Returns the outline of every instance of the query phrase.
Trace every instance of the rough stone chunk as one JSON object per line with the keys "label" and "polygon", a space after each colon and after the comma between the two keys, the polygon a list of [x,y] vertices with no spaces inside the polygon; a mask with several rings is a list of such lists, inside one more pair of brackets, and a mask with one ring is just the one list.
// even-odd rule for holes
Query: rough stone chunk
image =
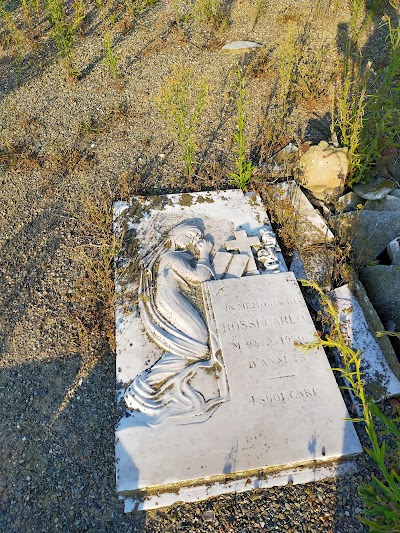
{"label": "rough stone chunk", "polygon": [[363,200],[360,196],[353,192],[348,193],[339,197],[336,204],[336,213],[343,213],[356,210],[358,205],[363,204]]}
{"label": "rough stone chunk", "polygon": [[400,217],[397,211],[390,212],[388,211],[360,211],[358,212],[352,212],[332,217],[331,222],[344,240],[350,240],[352,245],[354,258],[358,265],[365,265],[370,261],[375,260],[385,249],[388,243],[400,234]]}
{"label": "rough stone chunk", "polygon": [[364,208],[365,210],[382,211],[400,211],[400,198],[393,196],[389,195],[384,198],[380,200],[373,200],[367,201]]}
{"label": "rough stone chunk", "polygon": [[391,260],[392,265],[400,265],[400,235],[399,237],[390,242],[387,247],[387,251],[389,256]]}
{"label": "rough stone chunk", "polygon": [[396,188],[397,186],[396,182],[390,179],[381,177],[370,183],[357,184],[353,186],[353,191],[357,194],[362,198],[368,200],[379,200],[384,198]]}
{"label": "rough stone chunk", "polygon": [[318,145],[312,146],[304,153],[300,157],[299,166],[295,174],[296,180],[303,186],[312,192],[315,197],[324,201],[329,202],[338,197],[343,191],[344,183],[348,169],[348,163],[347,148],[337,148],[328,144],[326,141],[321,141]]}

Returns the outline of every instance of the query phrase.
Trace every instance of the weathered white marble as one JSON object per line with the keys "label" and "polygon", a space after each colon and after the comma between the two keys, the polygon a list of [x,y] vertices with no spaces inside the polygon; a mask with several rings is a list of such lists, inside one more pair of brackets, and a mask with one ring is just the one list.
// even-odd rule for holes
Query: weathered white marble
{"label": "weathered white marble", "polygon": [[170,506],[178,502],[195,502],[228,493],[237,493],[255,489],[265,489],[289,484],[287,483],[300,484],[310,483],[329,478],[340,477],[356,473],[357,469],[354,460],[340,463],[319,463],[317,468],[313,469],[300,466],[292,466],[276,468],[272,467],[267,467],[261,471],[248,473],[245,477],[231,479],[226,475],[222,481],[212,483],[208,481],[204,484],[178,487],[160,492],[155,492],[146,499],[140,501],[130,496],[124,497],[125,513]]}
{"label": "weathered white marble", "polygon": [[302,245],[307,246],[332,241],[334,237],[324,220],[319,213],[317,209],[314,208],[295,181],[294,180],[281,183],[278,183],[273,186],[274,192],[274,201],[289,201],[293,207],[293,216],[296,221],[296,225],[298,229],[299,236],[302,240]]}
{"label": "weathered white marble", "polygon": [[377,342],[376,338],[371,332],[363,311],[357,299],[347,284],[332,291],[339,313],[339,318],[342,332],[348,340],[350,346],[356,351],[361,350],[362,364],[361,369],[363,373],[366,384],[366,390],[369,397],[377,401],[392,396],[400,394],[400,381],[395,375],[388,364]]}
{"label": "weathered white marble", "polygon": [[[240,190],[224,192],[169,196],[158,199],[144,199],[130,207],[125,204],[116,205],[116,229],[126,229],[134,263],[123,257],[117,261],[119,289],[124,285],[125,291],[117,309],[117,384],[123,415],[116,431],[117,491],[126,501],[126,510],[152,508],[180,501],[192,501],[220,493],[281,484],[291,481],[297,483],[339,473],[332,461],[359,453],[361,448],[352,424],[344,420],[348,415],[341,395],[323,350],[319,349],[305,355],[294,343],[312,340],[315,329],[294,276],[280,260],[280,272],[271,274],[255,258],[258,250],[267,249],[281,259],[279,248],[274,241],[266,215],[257,197],[244,197]],[[196,325],[188,329],[187,321],[173,315],[157,294],[161,278],[177,275],[182,279],[182,289],[173,286],[172,297],[185,298],[183,305],[195,306],[199,315]],[[226,263],[229,244],[240,231],[244,241]],[[232,262],[241,260],[245,265],[236,277],[230,274]],[[213,278],[207,273],[215,268],[214,257],[219,257],[219,274]],[[248,269],[249,258],[254,261],[259,275]],[[148,261],[149,253],[157,257],[152,265]],[[186,275],[190,262],[193,270],[191,276]],[[171,289],[169,278],[162,281]]]}
{"label": "weathered white marble", "polygon": [[251,41],[235,41],[225,44],[221,49],[222,51],[227,52],[237,52],[256,49],[266,46],[262,44],[257,42]]}

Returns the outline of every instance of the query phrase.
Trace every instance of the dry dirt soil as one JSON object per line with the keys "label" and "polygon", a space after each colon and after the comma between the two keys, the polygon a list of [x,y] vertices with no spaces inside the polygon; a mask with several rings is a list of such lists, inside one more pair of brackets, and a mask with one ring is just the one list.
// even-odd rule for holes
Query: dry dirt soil
{"label": "dry dirt soil", "polygon": [[[236,68],[247,69],[245,109],[247,146],[256,164],[289,141],[316,141],[329,138],[332,90],[338,81],[336,64],[342,58],[349,19],[347,4],[326,2],[226,0],[226,24],[217,30],[196,19],[177,19],[173,3],[162,0],[134,19],[128,15],[111,17],[105,6],[103,19],[94,1],[86,4],[87,15],[77,35],[74,52],[78,80],[68,80],[44,17],[33,25],[34,46],[26,46],[17,55],[6,47],[0,48],[0,349],[1,353],[0,402],[1,423],[0,530],[10,532],[35,531],[218,532],[365,532],[357,517],[363,509],[356,487],[371,476],[372,465],[362,457],[358,474],[346,479],[225,496],[197,504],[183,505],[146,514],[126,515],[115,493],[114,429],[119,417],[114,394],[115,359],[113,337],[111,211],[112,201],[136,194],[155,194],[232,187],[227,172],[234,170],[233,135],[235,128]],[[194,77],[206,77],[209,94],[197,131],[197,169],[190,181],[183,176],[182,149],[155,104],[155,99],[179,65],[191,68]],[[295,28],[297,40],[293,49],[298,72],[291,88],[287,117],[283,120],[279,110],[279,65],[287,42]],[[378,66],[385,59],[386,42],[378,18],[364,42],[364,56]],[[252,40],[266,45],[255,52],[221,53],[221,45],[234,40]],[[118,80],[114,80],[104,54],[104,33],[110,33],[118,66]],[[266,177],[260,172],[253,187],[258,187]],[[203,515],[205,510],[215,511],[215,518]]]}

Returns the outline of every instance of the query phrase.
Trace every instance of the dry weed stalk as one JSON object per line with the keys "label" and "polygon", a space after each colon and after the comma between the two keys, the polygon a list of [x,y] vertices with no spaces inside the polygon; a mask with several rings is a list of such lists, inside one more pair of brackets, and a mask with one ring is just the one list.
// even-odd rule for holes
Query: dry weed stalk
{"label": "dry weed stalk", "polygon": [[175,69],[172,75],[167,78],[155,101],[160,112],[163,116],[173,134],[177,137],[179,145],[181,146],[183,153],[182,157],[184,162],[184,174],[190,185],[195,171],[196,164],[195,156],[197,147],[196,140],[196,131],[205,106],[207,101],[208,89],[207,79],[194,76],[192,68],[186,67],[180,67]]}
{"label": "dry weed stalk", "polygon": [[[82,212],[78,217],[81,227],[82,239],[80,244],[72,252],[72,258],[81,273],[77,281],[72,300],[74,304],[72,319],[77,329],[81,343],[85,342],[90,345],[107,343],[113,350],[115,346],[114,322],[115,287],[114,278],[114,260],[120,249],[123,235],[116,236],[113,232],[113,215],[111,194],[107,191],[102,190],[99,192],[82,194]],[[89,341],[85,338],[89,334]]]}
{"label": "dry weed stalk", "polygon": [[237,113],[236,118],[236,129],[234,135],[235,146],[234,147],[234,152],[236,155],[236,172],[228,173],[234,185],[244,190],[250,181],[256,169],[252,162],[247,156],[247,140],[245,136],[245,131],[246,119],[244,107],[246,90],[245,89],[245,78],[242,70],[238,66],[237,75],[237,81],[235,85],[236,93],[234,101]]}

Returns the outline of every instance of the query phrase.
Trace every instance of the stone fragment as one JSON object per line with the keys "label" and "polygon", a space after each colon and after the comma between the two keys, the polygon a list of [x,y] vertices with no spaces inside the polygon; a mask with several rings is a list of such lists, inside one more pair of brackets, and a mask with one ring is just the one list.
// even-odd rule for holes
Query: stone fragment
{"label": "stone fragment", "polygon": [[202,517],[205,521],[214,521],[216,517],[215,515],[215,511],[211,510],[209,510],[203,512]]}
{"label": "stone fragment", "polygon": [[245,255],[240,254],[232,255],[232,260],[229,266],[229,268],[225,276],[225,279],[234,278],[241,278],[247,268],[249,261],[249,257]]}
{"label": "stone fragment", "polygon": [[352,252],[354,259],[358,265],[364,265],[371,261],[375,260],[385,249],[388,243],[400,234],[400,217],[397,211],[390,212],[386,211],[381,212],[360,210],[362,211],[352,212],[334,216],[331,220],[332,224],[343,240],[349,240],[352,245]]}
{"label": "stone fragment", "polygon": [[392,264],[393,265],[400,265],[400,235],[399,237],[390,242],[387,247],[387,251]]}
{"label": "stone fragment", "polygon": [[290,181],[276,184],[271,187],[274,192],[272,201],[285,203],[289,201],[293,208],[293,218],[299,238],[298,247],[300,248],[311,245],[324,243],[333,240],[334,236],[317,210],[311,204],[295,181]]}
{"label": "stone fragment", "polygon": [[291,176],[294,172],[294,168],[298,167],[299,155],[299,149],[295,144],[290,143],[271,157],[261,166],[262,171],[270,177],[285,176]]}
{"label": "stone fragment", "polygon": [[[372,332],[382,331],[385,329],[376,310],[372,304],[364,287],[356,275],[354,271],[350,269],[349,274],[351,290],[354,294],[363,311],[364,316],[368,322],[369,330]],[[393,346],[388,336],[385,335],[381,336],[376,336],[376,340],[386,360],[396,377],[400,380],[400,363],[393,348]]]}
{"label": "stone fragment", "polygon": [[388,364],[376,339],[375,331],[371,331],[363,311],[356,297],[348,285],[345,285],[334,290],[331,294],[335,301],[338,310],[341,330],[349,344],[355,352],[360,350],[362,355],[362,362],[361,371],[363,372],[366,383],[365,387],[368,397],[376,401],[389,396],[400,394],[400,381],[395,375]]}
{"label": "stone fragment", "polygon": [[[385,330],[400,332],[400,266],[396,265],[378,265],[361,268],[359,271],[359,277],[365,288],[370,299],[382,321]],[[400,354],[400,340],[393,337],[390,339],[398,354]]]}
{"label": "stone fragment", "polygon": [[346,194],[339,197],[336,203],[336,208],[335,206],[336,213],[343,213],[356,210],[358,206],[363,204],[363,200],[360,196],[353,192],[350,192]]}
{"label": "stone fragment", "polygon": [[260,43],[251,41],[236,41],[225,44],[221,49],[222,51],[229,52],[239,52],[245,50],[262,48],[262,47],[266,46]]}
{"label": "stone fragment", "polygon": [[367,183],[358,183],[353,186],[353,191],[357,194],[362,198],[368,200],[379,200],[385,197],[398,186],[395,181],[382,177],[377,177],[374,181]]}
{"label": "stone fragment", "polygon": [[319,247],[315,247],[310,251],[303,251],[300,255],[298,251],[294,253],[290,267],[290,271],[294,273],[297,279],[305,279],[311,281],[315,281],[320,287],[326,291],[331,290],[332,276],[332,265],[334,260],[333,253],[329,249],[324,250]]}
{"label": "stone fragment", "polygon": [[303,186],[312,192],[315,197],[329,203],[337,198],[343,191],[344,184],[348,169],[348,163],[347,148],[337,148],[329,144],[325,141],[321,141],[318,145],[310,146],[310,148],[300,156],[299,165],[295,173],[296,181]]}
{"label": "stone fragment", "polygon": [[390,195],[389,195],[384,198],[380,200],[370,200],[365,203],[364,208],[365,210],[378,211],[400,211],[400,198]]}
{"label": "stone fragment", "polygon": [[384,152],[381,158],[377,161],[373,170],[374,174],[387,177],[392,178],[399,182],[400,178],[400,161],[399,152],[398,148],[394,145],[389,145]]}
{"label": "stone fragment", "polygon": [[[228,251],[237,251],[248,258],[248,261],[245,266],[247,272],[251,274],[259,274],[255,261],[252,249],[253,247],[260,248],[260,239],[256,236],[248,236],[246,230],[234,231],[234,237],[232,237],[225,242],[225,246]],[[238,277],[242,276],[242,271]]]}
{"label": "stone fragment", "polygon": [[220,279],[225,276],[231,262],[233,256],[227,252],[218,251],[215,255],[213,260],[215,276],[216,279]]}

